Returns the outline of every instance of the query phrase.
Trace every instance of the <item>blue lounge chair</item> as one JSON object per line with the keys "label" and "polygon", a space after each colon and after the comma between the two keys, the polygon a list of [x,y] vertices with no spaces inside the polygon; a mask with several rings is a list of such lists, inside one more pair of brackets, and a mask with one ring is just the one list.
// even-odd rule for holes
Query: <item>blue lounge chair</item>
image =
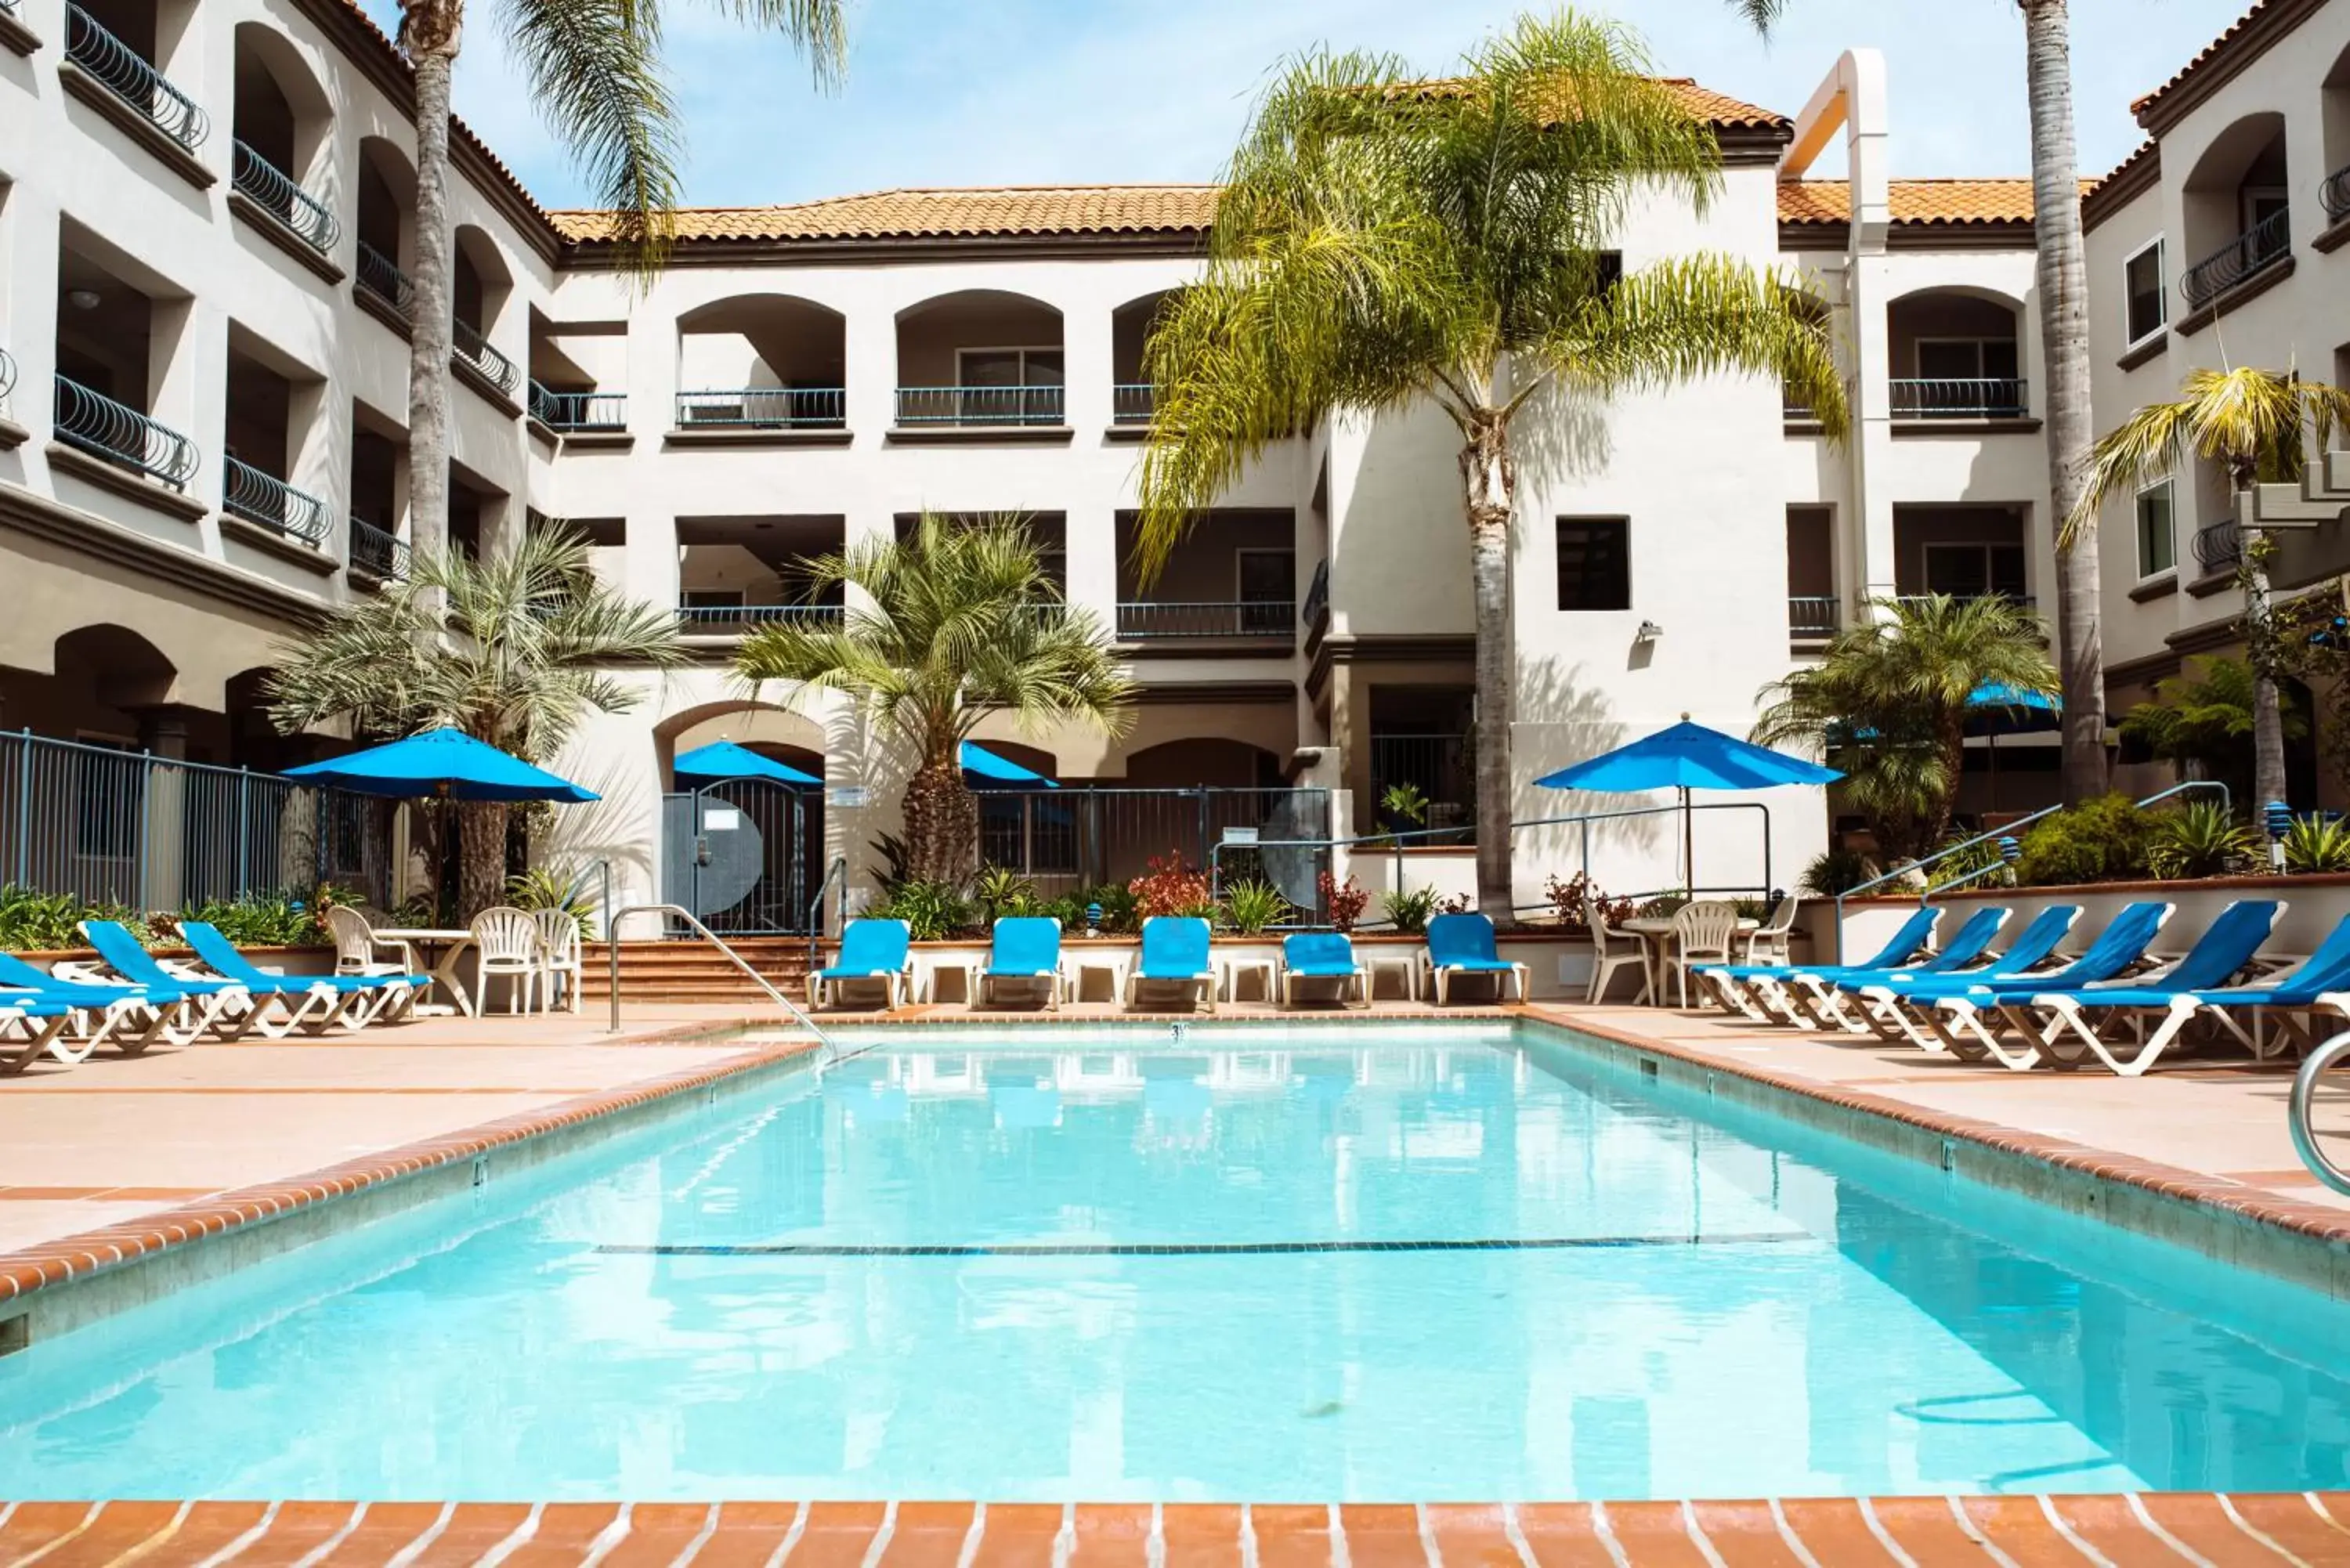
{"label": "blue lounge chair", "polygon": [[[1790,1023],[1864,1033],[1867,1025],[1845,1012],[1836,989],[1856,980],[1884,978],[1902,971],[1865,969],[1857,966],[1822,966],[1787,971],[1782,975],[1755,977],[1755,992],[1764,1004],[1783,1013]],[[1944,947],[1906,972],[1941,973],[1970,970],[1982,963],[1994,938],[2011,914],[2009,909],[1994,906],[1975,909]]]}
{"label": "blue lounge chair", "polygon": [[1186,991],[1186,1006],[1194,1007],[1203,999],[1211,1014],[1217,1009],[1217,980],[1211,964],[1211,929],[1207,919],[1197,917],[1159,916],[1148,919],[1142,923],[1139,962],[1127,978],[1125,1004],[1134,1008],[1142,986],[1180,987]]}
{"label": "blue lounge chair", "polygon": [[1062,997],[1063,977],[1060,966],[1061,925],[1056,917],[1006,917],[994,921],[990,959],[980,975],[981,999],[993,1004],[1000,989],[1023,989],[1032,992],[1041,991],[1043,1002],[1057,1011]]}
{"label": "blue lounge chair", "polygon": [[184,1017],[173,1026],[170,1038],[181,1044],[208,1032],[231,1039],[251,1028],[268,1035],[253,996],[241,983],[194,978],[170,973],[119,921],[83,920],[78,927],[106,970],[120,979],[157,992],[176,990],[184,995]]}
{"label": "blue lounge chair", "polygon": [[[2033,1033],[2037,1044],[2031,1051],[2000,1054],[2009,1065],[2022,1069],[2040,1059],[2066,1069],[2095,1057],[2119,1075],[2137,1076],[2147,1072],[2199,1007],[2193,996],[2222,987],[2251,964],[2288,906],[2276,900],[2242,900],[2224,909],[2184,957],[2159,975],[2141,981],[2120,981],[2080,991],[2036,994],[2022,1003],[2001,991],[2002,1007],[2017,1028]],[[2118,1054],[2106,1033],[2123,1022],[2139,1024],[2137,1042]],[[2155,1012],[2164,1014],[2150,1034],[2143,1031],[2143,1019]]]}
{"label": "blue lounge chair", "polygon": [[1742,990],[1765,982],[1774,982],[1806,969],[1832,970],[1845,968],[1875,971],[1895,968],[1916,958],[1928,944],[1941,913],[1940,909],[1922,907],[1911,914],[1875,955],[1853,966],[1736,965],[1705,965],[1693,971],[1713,989],[1717,998],[1729,1010],[1742,1012],[1758,1022],[1772,1022],[1761,1003],[1745,999]]}
{"label": "blue lounge chair", "polygon": [[1368,1006],[1369,984],[1367,969],[1357,961],[1349,938],[1345,932],[1295,932],[1283,939],[1281,992],[1284,1008],[1295,1006],[1295,987],[1298,981],[1336,981],[1336,998],[1343,1007],[1351,990]]}
{"label": "blue lounge chair", "polygon": [[1490,919],[1479,913],[1441,914],[1429,921],[1425,934],[1426,950],[1437,1006],[1447,1004],[1449,980],[1461,974],[1490,974],[1495,978],[1497,1000],[1506,999],[1505,984],[1514,982],[1516,1000],[1523,1004],[1527,999],[1528,967],[1498,957],[1495,929]]}
{"label": "blue lounge chair", "polygon": [[30,1019],[42,1020],[37,1041],[14,1043],[18,1049],[13,1057],[0,1056],[0,1071],[19,1072],[44,1047],[61,1062],[71,1064],[87,1059],[99,1044],[109,1044],[124,1054],[138,1054],[159,1038],[166,1038],[187,1001],[187,992],[178,989],[59,979],[12,954],[0,952],[0,1011],[26,1004],[16,1019],[31,1034]]}
{"label": "blue lounge chair", "polygon": [[905,998],[910,983],[910,927],[908,920],[866,917],[849,921],[844,929],[835,964],[811,971],[807,982],[807,1001],[811,1010],[822,1006],[828,992],[837,1001],[837,992],[846,986],[881,984],[887,1007],[898,1007]]}
{"label": "blue lounge chair", "polygon": [[1911,1037],[1926,1050],[1974,1059],[2004,1054],[1994,1026],[2004,1019],[1999,1009],[2004,997],[2018,1000],[2082,988],[2116,979],[2140,963],[2176,907],[2166,901],[2134,901],[2116,913],[2094,942],[2070,964],[2046,974],[2015,981],[1987,983],[1959,976],[1929,976],[1867,989],[1866,995],[1895,1000],[1906,1007],[1905,1016],[1925,1024],[1925,1033],[1911,1031]]}
{"label": "blue lounge chair", "polygon": [[[2255,983],[2196,990],[2174,998],[2169,1005],[2173,1013],[2207,1014],[2261,1059],[2288,1048],[2309,1049],[2316,1044],[2316,1030],[2303,1020],[2326,1010],[2350,1021],[2350,917],[2343,919],[2313,953],[2286,972]],[[2262,1023],[2275,1024],[2277,1044],[2272,1044],[2262,1039]],[[2249,1029],[2237,1022],[2237,1014],[2250,1012]]]}
{"label": "blue lounge chair", "polygon": [[314,1033],[332,1025],[354,1031],[380,1016],[402,1013],[431,983],[431,977],[412,974],[364,976],[338,974],[272,975],[254,964],[208,921],[179,921],[177,929],[197,960],[215,976],[244,987],[260,1007],[269,998],[285,1010],[283,1018],[272,1022],[281,1034],[299,1028]]}
{"label": "blue lounge chair", "polygon": [[2050,962],[2083,912],[2078,905],[2055,904],[2043,907],[2007,949],[1990,962],[1954,974],[1925,966],[1843,976],[1832,981],[1830,1002],[1840,1017],[1848,1015],[1843,1006],[1847,996],[1858,1007],[1860,1025],[1896,1044],[1908,1036],[1901,1009],[1883,1003],[1869,994],[1869,987],[1898,985],[1924,975],[1938,973],[1979,983],[2024,976]]}

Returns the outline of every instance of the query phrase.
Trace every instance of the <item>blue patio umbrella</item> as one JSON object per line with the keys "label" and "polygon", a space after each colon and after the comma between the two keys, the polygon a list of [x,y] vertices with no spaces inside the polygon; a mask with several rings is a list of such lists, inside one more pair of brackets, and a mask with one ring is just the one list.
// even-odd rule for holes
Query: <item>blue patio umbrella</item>
{"label": "blue patio umbrella", "polygon": [[1689,721],[1685,714],[1680,723],[1534,781],[1542,787],[1607,793],[1639,793],[1669,787],[1679,790],[1684,825],[1684,863],[1694,888],[1692,815],[1689,798],[1690,790],[1753,790],[1785,785],[1826,784],[1844,776],[1838,771],[1762,747]]}
{"label": "blue patio umbrella", "polygon": [[734,742],[723,740],[695,749],[674,758],[672,773],[681,784],[690,779],[703,784],[743,779],[769,780],[792,785],[821,787],[822,780],[790,765],[761,754]]}
{"label": "blue patio umbrella", "polygon": [[1986,739],[1989,760],[1986,810],[1996,809],[1996,741],[2000,735],[2050,732],[2061,726],[2062,701],[2054,695],[2018,688],[2003,682],[1983,682],[1971,691],[1967,701],[1970,712],[1965,732]]}
{"label": "blue patio umbrella", "polygon": [[966,741],[960,743],[958,761],[969,782],[980,785],[991,784],[1003,784],[1036,785],[1046,788],[1060,788],[1056,782],[985,749],[977,742]]}
{"label": "blue patio umbrella", "polygon": [[599,795],[452,728],[442,727],[340,757],[286,770],[283,776],[306,783],[335,786],[349,792],[394,798],[433,797],[467,801],[494,802],[548,801],[573,805],[598,800]]}

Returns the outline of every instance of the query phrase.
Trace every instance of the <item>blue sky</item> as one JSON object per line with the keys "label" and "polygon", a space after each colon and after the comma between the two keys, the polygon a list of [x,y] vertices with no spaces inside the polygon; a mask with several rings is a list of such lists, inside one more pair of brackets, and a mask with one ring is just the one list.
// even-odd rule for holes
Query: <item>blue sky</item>
{"label": "blue sky", "polygon": [[[712,0],[668,0],[669,48],[691,145],[685,199],[694,205],[758,204],[899,186],[1212,180],[1274,62],[1315,43],[1389,49],[1435,71],[1525,6],[1517,0],[852,0],[850,67],[842,90],[823,97],[788,47],[744,36]],[[2029,170],[2020,21],[2012,0],[1796,0],[1795,15],[1768,44],[1756,40],[1721,0],[1616,0],[1608,9],[1643,29],[1660,67],[1792,115],[1843,47],[1871,44],[1889,60],[1896,175],[2021,174]],[[2127,101],[2160,82],[2243,11],[2249,0],[2073,0],[2082,170],[2102,172],[2137,143]],[[577,204],[586,194],[536,117],[501,50],[494,6],[476,0],[456,78],[456,107],[548,206]],[[366,0],[380,22],[397,16],[389,0]]]}

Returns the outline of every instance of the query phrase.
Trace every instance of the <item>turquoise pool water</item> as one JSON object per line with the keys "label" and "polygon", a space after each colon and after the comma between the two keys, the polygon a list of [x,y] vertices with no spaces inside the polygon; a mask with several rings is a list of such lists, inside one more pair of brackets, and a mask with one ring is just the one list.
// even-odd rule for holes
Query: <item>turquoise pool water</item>
{"label": "turquoise pool water", "polygon": [[0,1360],[0,1476],[26,1497],[1300,1499],[1609,1498],[2165,1487],[2277,1490],[2344,1485],[2350,1442],[2350,1314],[2339,1305],[1623,1072],[1545,1033],[1475,1027],[1228,1029],[1195,1025],[1180,1045],[1163,1030],[918,1033],[835,1069],[479,1189],[474,1197],[383,1221]]}

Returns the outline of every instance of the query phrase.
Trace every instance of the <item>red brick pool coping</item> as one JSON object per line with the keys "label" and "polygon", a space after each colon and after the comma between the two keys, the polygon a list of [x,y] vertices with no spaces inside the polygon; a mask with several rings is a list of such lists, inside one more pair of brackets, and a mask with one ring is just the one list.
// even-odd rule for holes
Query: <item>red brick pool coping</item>
{"label": "red brick pool coping", "polygon": [[717,1568],[780,1563],[791,1568],[1763,1568],[2094,1563],[2320,1564],[2350,1562],[2350,1494],[2143,1494],[1585,1503],[1312,1505],[788,1502],[667,1503],[28,1502],[0,1506],[0,1543],[15,1564],[203,1563],[599,1564],[601,1568]]}

